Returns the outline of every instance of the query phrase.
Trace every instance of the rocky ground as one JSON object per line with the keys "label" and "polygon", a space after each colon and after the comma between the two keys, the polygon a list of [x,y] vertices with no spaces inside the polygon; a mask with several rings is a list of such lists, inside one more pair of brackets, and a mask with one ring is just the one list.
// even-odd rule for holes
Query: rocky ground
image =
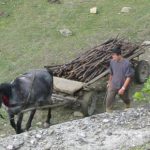
{"label": "rocky ground", "polygon": [[127,150],[134,146],[143,145],[144,143],[148,143],[146,149],[150,149],[150,105],[145,106],[141,107],[135,109],[135,108],[128,109],[127,111],[115,111],[111,114],[107,113],[98,114],[93,116],[82,119],[72,121],[56,125],[54,125],[47,129],[43,129],[33,130],[32,131],[23,133],[19,135],[14,135],[4,138],[0,138],[0,150],[11,150],[15,149],[24,150],[33,150],[31,149],[40,150],[50,150],[48,149],[55,150],[68,149],[75,150],[73,149],[100,150]]}

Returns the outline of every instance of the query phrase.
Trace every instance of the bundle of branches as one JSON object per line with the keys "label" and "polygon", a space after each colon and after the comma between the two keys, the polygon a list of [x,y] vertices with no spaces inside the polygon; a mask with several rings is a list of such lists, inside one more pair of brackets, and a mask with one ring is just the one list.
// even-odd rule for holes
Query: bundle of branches
{"label": "bundle of branches", "polygon": [[105,71],[109,66],[109,62],[111,58],[111,49],[119,45],[120,45],[122,51],[122,55],[126,58],[137,53],[140,55],[142,50],[139,45],[128,42],[122,39],[115,38],[117,39],[111,39],[95,47],[84,53],[80,56],[69,63],[61,65],[53,66],[46,66],[46,68],[51,69],[53,70],[54,76],[61,77],[68,79],[84,82],[87,82],[91,80]]}

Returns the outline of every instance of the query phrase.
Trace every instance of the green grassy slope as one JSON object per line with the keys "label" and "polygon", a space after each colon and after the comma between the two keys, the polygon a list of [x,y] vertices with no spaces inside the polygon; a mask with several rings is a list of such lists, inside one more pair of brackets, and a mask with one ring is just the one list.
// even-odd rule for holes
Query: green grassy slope
{"label": "green grassy slope", "polygon": [[[0,0],[0,12],[4,12],[5,15],[0,16],[0,82],[5,81],[9,81],[19,74],[33,68],[39,68],[49,64],[58,64],[67,62],[75,57],[80,53],[93,46],[109,38],[118,35],[122,36],[133,41],[138,41],[149,40],[150,36],[150,0],[70,0],[63,0],[61,4],[50,4],[45,0]],[[58,31],[63,28],[68,28],[73,31],[73,36],[67,37],[63,37]],[[120,13],[121,7],[128,6],[132,8],[131,12],[126,14]],[[94,6],[97,6],[99,13],[95,15],[89,13],[89,9]]]}

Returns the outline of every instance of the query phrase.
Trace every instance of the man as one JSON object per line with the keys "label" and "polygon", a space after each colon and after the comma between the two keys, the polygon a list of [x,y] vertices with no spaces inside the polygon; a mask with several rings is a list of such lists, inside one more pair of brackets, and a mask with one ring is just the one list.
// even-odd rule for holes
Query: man
{"label": "man", "polygon": [[112,49],[112,60],[110,62],[110,74],[109,78],[108,85],[107,84],[108,90],[106,100],[106,111],[108,112],[112,112],[113,103],[117,94],[119,95],[125,104],[127,109],[128,108],[130,107],[129,88],[129,86],[131,82],[132,78],[134,75],[134,71],[131,64],[128,59],[123,58],[121,54],[121,50],[120,47],[117,47]]}

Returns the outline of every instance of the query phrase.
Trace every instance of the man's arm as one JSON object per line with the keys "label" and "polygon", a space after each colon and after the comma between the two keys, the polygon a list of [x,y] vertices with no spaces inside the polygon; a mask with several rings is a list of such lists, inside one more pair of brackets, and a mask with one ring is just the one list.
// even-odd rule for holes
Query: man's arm
{"label": "man's arm", "polygon": [[122,87],[125,91],[128,87],[131,81],[131,77],[127,77],[125,81],[123,86]]}
{"label": "man's arm", "polygon": [[118,94],[123,95],[125,91],[128,87],[131,81],[133,76],[134,76],[134,71],[132,67],[132,65],[129,61],[128,65],[125,75],[126,79],[122,87],[119,91]]}
{"label": "man's arm", "polygon": [[125,91],[128,87],[131,81],[131,77],[127,77],[122,87],[118,92],[119,95],[123,95]]}

